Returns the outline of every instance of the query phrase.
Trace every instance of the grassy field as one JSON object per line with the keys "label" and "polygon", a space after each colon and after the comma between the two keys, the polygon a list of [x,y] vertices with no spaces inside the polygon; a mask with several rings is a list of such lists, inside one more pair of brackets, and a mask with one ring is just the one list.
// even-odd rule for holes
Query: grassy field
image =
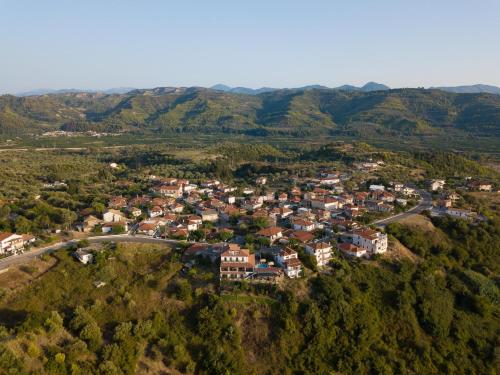
{"label": "grassy field", "polygon": [[[163,287],[177,270],[179,264],[170,262],[170,248],[162,246],[118,244],[115,250],[103,249],[96,264],[85,266],[75,260],[67,250],[60,250],[45,261],[34,261],[35,263],[22,266],[18,269],[10,270],[0,278],[0,286],[9,288],[22,285],[22,279],[13,281],[14,276],[19,275],[23,268],[34,267],[38,270],[25,279],[33,280],[44,270],[51,269],[44,276],[26,285],[22,291],[9,293],[0,302],[0,309],[7,309],[11,311],[41,313],[52,310],[65,310],[72,309],[86,301],[92,301],[96,304],[104,303],[111,317],[125,313],[135,317],[147,316],[153,308],[161,304],[161,298],[149,287],[153,285]],[[7,314],[0,314],[1,323],[15,324],[15,321],[9,321]],[[105,282],[106,286],[99,288],[95,287],[95,282]],[[133,310],[123,309],[123,303],[133,308]]]}
{"label": "grassy field", "polygon": [[341,141],[345,142],[362,141],[374,146],[396,151],[410,151],[431,149],[464,152],[481,153],[490,155],[496,159],[500,158],[500,153],[497,139],[484,137],[451,137],[445,143],[441,137],[431,136],[413,136],[401,137],[397,139],[384,137],[362,136],[340,136],[336,135],[316,137],[271,136],[261,137],[238,134],[205,134],[175,133],[171,135],[145,135],[125,134],[113,136],[94,137],[88,136],[62,137],[35,137],[11,138],[10,142],[0,141],[0,149],[25,148],[113,148],[134,145],[159,145],[174,146],[178,148],[191,148],[195,149],[209,145],[215,145],[225,141],[244,143],[262,143],[281,146],[300,146],[305,144],[309,146],[319,146],[331,142]]}

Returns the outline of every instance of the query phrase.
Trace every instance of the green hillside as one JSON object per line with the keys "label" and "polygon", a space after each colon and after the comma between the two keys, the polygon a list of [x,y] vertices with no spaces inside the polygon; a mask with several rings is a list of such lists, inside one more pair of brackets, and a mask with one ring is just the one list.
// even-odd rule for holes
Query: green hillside
{"label": "green hillside", "polygon": [[448,93],[440,90],[404,89],[363,92],[351,92],[331,89],[287,90],[277,90],[257,95],[246,95],[195,87],[191,88],[161,88],[149,90],[137,90],[121,95],[77,93],[22,97],[0,96],[0,135],[21,135],[59,129],[74,131],[93,130],[112,132],[166,133],[171,132],[223,132],[275,134],[341,135],[412,136],[428,135],[447,136],[451,134],[500,137],[500,96],[492,94],[464,94]]}

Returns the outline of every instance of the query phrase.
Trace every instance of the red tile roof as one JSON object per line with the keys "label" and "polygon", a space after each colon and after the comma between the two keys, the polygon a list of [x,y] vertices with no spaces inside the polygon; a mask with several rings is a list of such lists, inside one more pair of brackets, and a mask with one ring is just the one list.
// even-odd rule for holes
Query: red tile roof
{"label": "red tile roof", "polygon": [[265,228],[256,233],[258,234],[257,235],[268,237],[274,236],[277,235],[282,232],[282,228],[278,227],[271,227],[269,228]]}

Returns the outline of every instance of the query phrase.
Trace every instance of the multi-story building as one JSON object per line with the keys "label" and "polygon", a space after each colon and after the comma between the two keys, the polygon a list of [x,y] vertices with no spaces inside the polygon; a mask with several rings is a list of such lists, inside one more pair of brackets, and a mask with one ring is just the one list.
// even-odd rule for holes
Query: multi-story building
{"label": "multi-story building", "polygon": [[276,257],[276,262],[284,269],[285,273],[288,277],[293,278],[299,277],[302,270],[302,262],[298,259],[298,255],[296,251],[288,247],[281,250]]}
{"label": "multi-story building", "polygon": [[367,250],[368,253],[375,254],[384,253],[387,249],[388,243],[387,234],[382,233],[371,229],[361,229],[353,232],[352,236],[353,244]]}
{"label": "multi-story building", "polygon": [[165,197],[169,197],[178,198],[182,196],[183,192],[183,186],[179,185],[163,185],[153,191]]}
{"label": "multi-story building", "polygon": [[222,252],[220,256],[220,280],[240,280],[246,278],[254,273],[255,265],[255,255],[249,253],[249,250],[245,249],[241,249],[238,245],[230,244],[228,249]]}
{"label": "multi-story building", "polygon": [[0,232],[0,254],[12,253],[16,253],[24,248],[24,241],[22,236],[8,232]]}
{"label": "multi-story building", "polygon": [[326,210],[333,210],[339,208],[340,205],[338,200],[334,198],[328,197],[320,199],[312,199],[311,202],[311,207],[316,208],[318,208]]}
{"label": "multi-story building", "polygon": [[315,256],[317,263],[318,267],[321,267],[328,264],[328,263],[332,257],[332,247],[329,243],[320,241],[321,242],[316,242],[308,244],[305,247],[306,252],[310,254]]}

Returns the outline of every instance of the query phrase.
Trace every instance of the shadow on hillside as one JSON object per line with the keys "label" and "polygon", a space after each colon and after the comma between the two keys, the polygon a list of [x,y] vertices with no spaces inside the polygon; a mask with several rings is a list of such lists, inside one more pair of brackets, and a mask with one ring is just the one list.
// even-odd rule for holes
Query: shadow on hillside
{"label": "shadow on hillside", "polygon": [[28,315],[27,311],[23,310],[14,310],[6,308],[2,308],[4,309],[0,309],[0,325],[3,325],[10,328],[20,324],[25,321]]}

